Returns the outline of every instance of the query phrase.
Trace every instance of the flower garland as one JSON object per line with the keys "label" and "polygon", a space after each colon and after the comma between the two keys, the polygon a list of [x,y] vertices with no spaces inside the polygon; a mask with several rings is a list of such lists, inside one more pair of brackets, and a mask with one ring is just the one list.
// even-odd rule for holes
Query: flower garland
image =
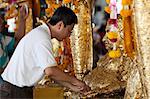
{"label": "flower garland", "polygon": [[[121,56],[121,52],[116,43],[117,43],[118,39],[120,35],[117,31],[118,25],[117,14],[117,10],[118,10],[116,6],[117,6],[116,3],[117,5],[117,0],[106,0],[106,2],[108,5],[109,6],[105,7],[105,11],[110,14],[110,19],[108,20],[108,24],[110,28],[108,32],[107,33],[107,37],[111,43],[113,47],[112,50],[110,50],[108,55],[112,58],[116,58]],[[131,17],[130,17],[132,14],[132,10],[130,8],[131,3],[132,5],[132,0],[122,0],[122,2],[120,2],[122,5],[122,10],[120,12],[121,17],[122,15],[123,24],[124,42],[124,48],[125,52],[129,57],[133,57],[133,48],[134,50],[133,45],[132,37],[131,28]]]}
{"label": "flower garland", "polygon": [[123,8],[120,13],[120,14],[122,17],[126,17],[131,16],[132,12],[132,9],[131,11],[130,6],[132,2],[132,0],[122,0],[122,4]]}
{"label": "flower garland", "polygon": [[120,14],[122,17],[123,21],[123,25],[124,39],[124,48],[125,52],[129,57],[133,58],[134,54],[133,53],[134,51],[133,42],[131,29],[132,25],[131,27],[131,20],[132,10],[130,8],[131,3],[132,5],[132,0],[122,0],[122,4],[123,8],[120,13]]}
{"label": "flower garland", "polygon": [[116,7],[117,1],[115,0],[106,0],[106,3],[110,6],[105,7],[105,11],[110,14],[110,19],[108,21],[107,25],[109,25],[109,27],[110,27],[108,32],[106,33],[107,37],[111,43],[113,47],[113,49],[109,51],[108,56],[109,54],[109,57],[113,58],[117,58],[121,56],[121,52],[116,43],[117,43],[117,42],[119,38],[119,34],[117,30],[118,26],[117,13],[117,5]]}

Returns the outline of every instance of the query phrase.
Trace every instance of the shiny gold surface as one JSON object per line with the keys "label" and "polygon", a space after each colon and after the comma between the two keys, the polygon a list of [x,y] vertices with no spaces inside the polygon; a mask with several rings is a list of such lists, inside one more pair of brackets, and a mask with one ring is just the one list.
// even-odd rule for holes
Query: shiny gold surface
{"label": "shiny gold surface", "polygon": [[[112,92],[119,89],[124,88],[126,87],[126,83],[129,77],[129,76],[131,69],[135,62],[134,61],[134,60],[127,56],[128,55],[124,53],[124,42],[123,37],[124,39],[124,34],[122,30],[123,30],[122,18],[120,17],[119,16],[118,23],[118,30],[117,30],[120,36],[119,36],[117,44],[118,48],[120,48],[122,57],[116,58],[111,58],[107,55],[105,55],[102,59],[101,58],[97,64],[97,67],[93,70],[87,75],[85,76],[84,81],[90,86],[92,90],[90,94],[88,94],[92,96],[93,93],[99,93],[99,94]],[[103,41],[104,41],[108,50],[111,50],[112,46],[112,45],[109,40],[105,37],[104,37]],[[106,30],[110,28],[109,25],[106,28]]]}
{"label": "shiny gold surface", "polygon": [[101,59],[97,64],[99,65],[87,75],[85,76],[84,81],[91,87],[92,91],[92,92],[99,93],[99,94],[113,92],[113,91],[121,89],[126,87],[126,82],[129,76],[130,75],[128,75],[130,71],[132,66],[133,66],[133,60],[128,57],[122,56],[119,58],[112,59],[107,55]]}
{"label": "shiny gold surface", "polygon": [[[138,64],[137,64],[136,68],[132,69],[132,72],[130,77],[128,81],[126,94],[125,97],[125,98],[129,99],[130,98],[140,98],[149,99],[150,97],[150,61],[149,63],[150,57],[150,23],[150,0],[133,0],[134,2],[134,11],[135,33],[135,39],[137,43],[137,60]],[[133,85],[135,86],[132,86]]]}
{"label": "shiny gold surface", "polygon": [[76,75],[78,79],[82,79],[84,75],[85,72],[89,70],[91,70],[93,63],[93,58],[92,53],[93,55],[92,42],[92,36],[91,19],[91,11],[90,7],[86,1],[82,0],[79,3],[79,4],[77,8],[80,10],[77,16],[78,16],[78,23],[74,28],[73,33],[71,37],[71,46],[73,58],[74,70]]}

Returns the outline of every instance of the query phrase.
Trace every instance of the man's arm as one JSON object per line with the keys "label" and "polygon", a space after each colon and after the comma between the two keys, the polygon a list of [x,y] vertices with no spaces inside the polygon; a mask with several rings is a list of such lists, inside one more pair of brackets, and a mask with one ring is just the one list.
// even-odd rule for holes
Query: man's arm
{"label": "man's arm", "polygon": [[21,8],[19,10],[18,23],[18,28],[16,32],[14,38],[15,36],[15,48],[19,42],[25,34],[26,24],[26,19],[28,15],[28,12],[27,14],[25,6],[21,6]]}
{"label": "man's arm", "polygon": [[90,88],[83,82],[79,80],[74,77],[67,74],[66,74],[60,70],[57,66],[53,67],[49,67],[45,69],[45,71],[46,75],[47,75],[54,80],[64,86],[67,87],[76,92],[80,92],[81,94],[81,91],[86,92],[90,90]]}

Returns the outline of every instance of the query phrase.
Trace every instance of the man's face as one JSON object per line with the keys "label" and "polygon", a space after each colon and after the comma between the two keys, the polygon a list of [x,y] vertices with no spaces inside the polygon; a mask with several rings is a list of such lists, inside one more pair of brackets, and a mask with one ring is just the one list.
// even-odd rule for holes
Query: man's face
{"label": "man's face", "polygon": [[74,27],[74,24],[70,24],[72,25],[67,25],[67,26],[63,28],[59,34],[60,35],[56,38],[60,41],[61,41],[67,37],[71,37],[70,36]]}

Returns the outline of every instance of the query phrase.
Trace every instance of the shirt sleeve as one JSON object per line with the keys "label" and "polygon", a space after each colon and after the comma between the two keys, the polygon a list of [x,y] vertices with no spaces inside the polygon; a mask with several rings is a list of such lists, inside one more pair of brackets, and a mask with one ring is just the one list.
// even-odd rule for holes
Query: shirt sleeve
{"label": "shirt sleeve", "polygon": [[32,50],[33,50],[34,57],[36,66],[38,66],[44,69],[47,67],[57,66],[56,60],[55,60],[52,49],[52,45],[50,41],[43,41],[39,43],[34,46]]}

